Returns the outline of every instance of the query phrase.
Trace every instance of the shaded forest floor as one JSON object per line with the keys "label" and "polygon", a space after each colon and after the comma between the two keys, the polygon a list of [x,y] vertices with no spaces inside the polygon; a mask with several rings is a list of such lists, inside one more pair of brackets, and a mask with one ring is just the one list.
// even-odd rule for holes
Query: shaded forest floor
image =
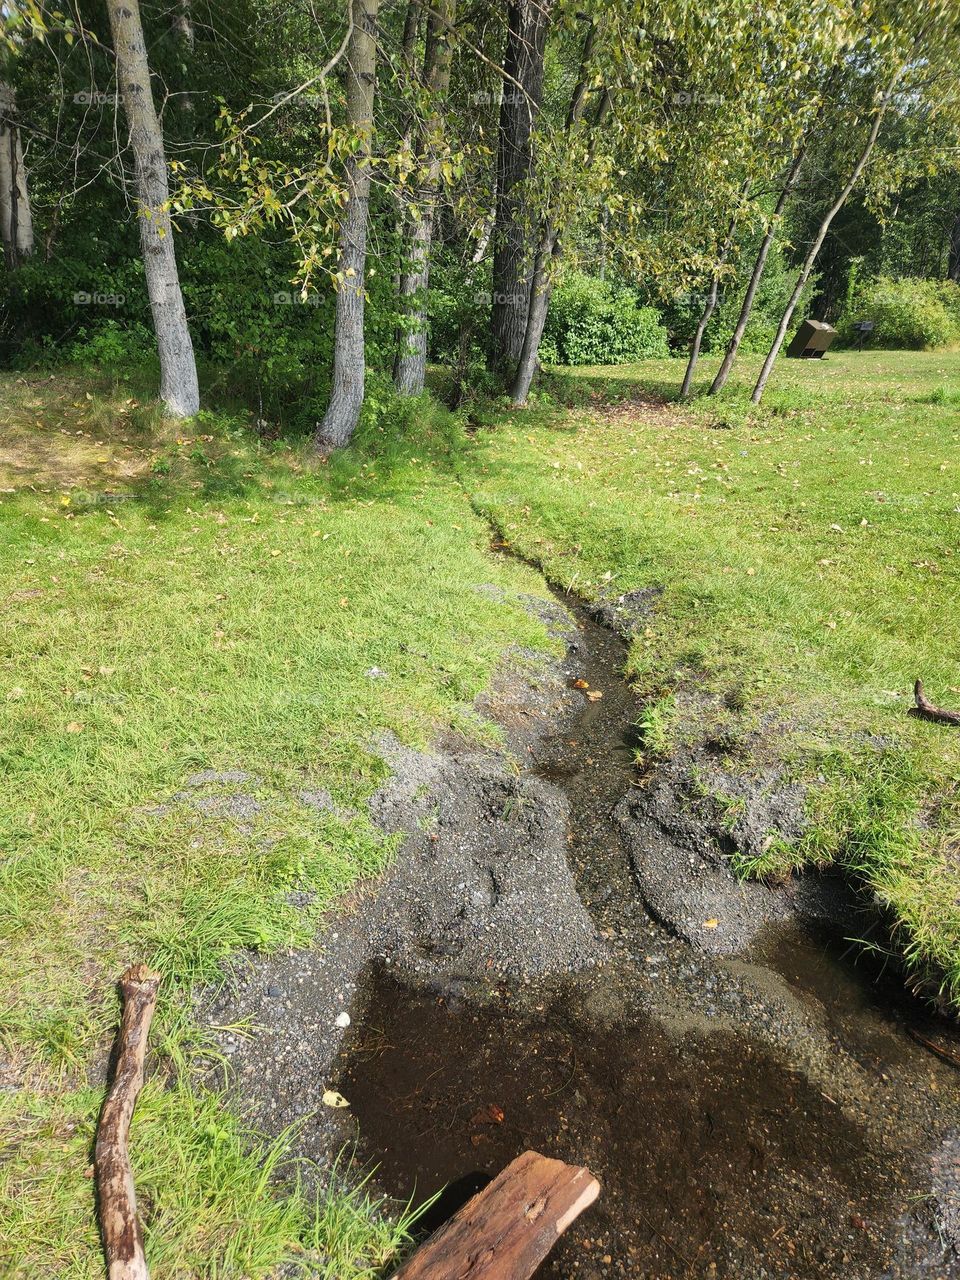
{"label": "shaded forest floor", "polygon": [[[111,984],[127,959],[144,957],[166,975],[155,1043],[164,1056],[138,1114],[136,1159],[155,1275],[264,1274],[292,1253],[323,1276],[376,1276],[403,1238],[362,1193],[277,1196],[268,1178],[283,1149],[253,1147],[216,1096],[191,1092],[176,1071],[202,1050],[189,994],[238,949],[304,946],[332,903],[387,862],[393,847],[366,818],[363,803],[386,774],[372,741],[386,729],[417,746],[445,727],[491,739],[472,705],[509,647],[556,647],[514,595],[546,590],[534,568],[489,554],[489,520],[554,582],[592,599],[656,586],[657,610],[631,647],[630,670],[646,699],[645,754],[661,760],[695,739],[742,740],[763,726],[782,767],[807,788],[809,824],[797,842],[771,837],[739,870],[775,877],[810,862],[840,861],[878,898],[895,942],[918,976],[960,995],[960,737],[907,715],[913,678],[921,674],[935,700],[960,706],[960,354],[841,354],[822,364],[784,363],[761,410],[746,402],[747,376],[721,400],[658,406],[682,372],[673,362],[565,375],[526,413],[487,411],[474,431],[426,403],[405,439],[384,432],[319,468],[295,446],[253,441],[246,421],[211,412],[179,435],[145,403],[142,384],[62,375],[3,375],[0,391],[0,587],[5,623],[0,662],[5,787],[0,802],[1,1037],[0,1186],[19,1206],[0,1230],[0,1272],[76,1278],[101,1272],[88,1161],[116,1007]],[[736,821],[735,797],[712,797]]]}

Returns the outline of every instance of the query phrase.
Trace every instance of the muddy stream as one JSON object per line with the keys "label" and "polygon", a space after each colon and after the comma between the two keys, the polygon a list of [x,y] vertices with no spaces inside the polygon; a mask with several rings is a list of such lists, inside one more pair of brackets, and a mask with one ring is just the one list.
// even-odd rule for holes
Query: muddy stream
{"label": "muddy stream", "polygon": [[[452,740],[430,757],[396,749],[392,761],[397,780],[373,806],[378,822],[407,836],[399,867],[332,925],[319,952],[251,962],[212,1009],[218,1024],[247,1015],[262,1029],[250,1040],[225,1038],[242,1097],[256,1121],[275,1131],[299,1119],[304,1153],[322,1158],[349,1141],[381,1190],[403,1202],[443,1192],[420,1226],[428,1233],[516,1155],[528,1148],[588,1166],[603,1185],[599,1201],[567,1233],[537,1275],[592,1280],[607,1277],[867,1278],[960,1276],[952,1235],[960,1240],[960,1073],[914,1041],[911,1029],[958,1048],[952,1032],[843,940],[859,930],[858,907],[840,883],[818,882],[813,907],[782,893],[761,898],[735,884],[717,856],[703,862],[679,844],[644,798],[650,788],[634,762],[639,706],[623,678],[625,642],[566,601],[551,617],[569,641],[566,661],[545,672],[523,661],[480,709],[503,725],[515,764]],[[321,1087],[335,1087],[350,1101],[349,1112],[333,1113],[316,1104]],[[666,869],[652,891],[644,890],[644,860]],[[329,1030],[343,1009],[352,1017],[346,1034]]]}

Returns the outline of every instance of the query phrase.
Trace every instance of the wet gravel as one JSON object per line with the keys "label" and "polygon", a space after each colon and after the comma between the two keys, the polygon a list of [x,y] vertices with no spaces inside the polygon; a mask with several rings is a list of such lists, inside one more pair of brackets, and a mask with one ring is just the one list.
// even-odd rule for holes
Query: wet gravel
{"label": "wet gravel", "polygon": [[[841,936],[857,929],[856,904],[840,884],[813,880],[777,890],[739,886],[728,871],[717,834],[681,800],[696,758],[644,779],[633,762],[638,705],[621,677],[626,649],[613,632],[550,602],[536,606],[568,644],[565,660],[548,666],[518,654],[477,709],[502,726],[508,751],[482,751],[450,734],[422,754],[384,738],[379,747],[394,771],[370,808],[385,830],[406,835],[392,870],[344,906],[310,951],[239,961],[224,988],[203,998],[203,1014],[214,1027],[249,1020],[254,1035],[221,1034],[232,1086],[252,1122],[273,1133],[299,1121],[298,1150],[324,1163],[347,1140],[380,1169],[377,1185],[401,1200],[452,1185],[440,1207],[446,1213],[526,1146],[589,1164],[604,1186],[600,1202],[572,1228],[541,1272],[545,1276],[877,1278],[956,1276],[960,1077],[906,1034],[929,1020],[892,979],[855,964]],[[349,1111],[325,1108],[321,1096],[332,1085],[348,1097]],[[757,793],[780,804],[769,778]]]}

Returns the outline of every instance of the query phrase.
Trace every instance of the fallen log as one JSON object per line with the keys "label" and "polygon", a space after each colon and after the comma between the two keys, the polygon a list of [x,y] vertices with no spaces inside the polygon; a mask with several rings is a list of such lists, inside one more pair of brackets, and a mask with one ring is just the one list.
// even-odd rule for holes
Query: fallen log
{"label": "fallen log", "polygon": [[150,1280],[137,1211],[134,1182],[128,1147],[129,1127],[137,1099],[143,1084],[146,1043],[155,1008],[160,977],[141,964],[129,967],[119,980],[124,1003],[117,1041],[117,1057],[115,1075],[101,1112],[97,1131],[94,1160],[99,1207],[101,1232],[109,1280]]}
{"label": "fallen log", "polygon": [[914,713],[922,718],[945,724],[960,726],[960,711],[949,710],[938,707],[929,701],[925,695],[922,681],[917,678],[914,688],[916,706]]}
{"label": "fallen log", "polygon": [[586,1168],[569,1165],[528,1150],[514,1161],[431,1236],[395,1274],[391,1280],[528,1280],[559,1237],[599,1195],[599,1184]]}

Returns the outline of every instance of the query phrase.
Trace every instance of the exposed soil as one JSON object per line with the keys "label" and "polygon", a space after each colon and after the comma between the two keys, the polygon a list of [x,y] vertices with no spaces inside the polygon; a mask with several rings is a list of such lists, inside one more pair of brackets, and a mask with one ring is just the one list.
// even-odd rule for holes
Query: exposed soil
{"label": "exposed soil", "polygon": [[[301,1120],[300,1150],[321,1159],[354,1137],[361,1159],[378,1164],[377,1185],[402,1201],[448,1188],[426,1225],[433,1226],[527,1146],[589,1165],[602,1183],[601,1199],[568,1233],[540,1272],[544,1276],[863,1278],[959,1276],[952,1240],[957,1225],[960,1075],[908,1038],[907,1026],[927,1023],[893,980],[856,967],[833,922],[855,932],[855,905],[839,883],[801,883],[800,892],[737,885],[708,829],[671,812],[669,795],[683,796],[679,772],[639,777],[633,754],[638,707],[622,677],[624,642],[585,616],[550,609],[549,620],[569,641],[566,661],[546,669],[520,654],[482,710],[504,726],[512,757],[450,738],[426,754],[383,743],[395,775],[370,806],[386,830],[406,832],[403,852],[382,882],[329,927],[315,951],[248,962],[207,1009],[215,1025],[250,1016],[261,1028],[251,1039],[224,1035],[241,1101],[254,1121],[273,1132]],[[321,1092],[332,1085],[350,1100],[349,1112],[322,1107]],[[346,1033],[335,1022],[345,1010],[353,1021]]]}

